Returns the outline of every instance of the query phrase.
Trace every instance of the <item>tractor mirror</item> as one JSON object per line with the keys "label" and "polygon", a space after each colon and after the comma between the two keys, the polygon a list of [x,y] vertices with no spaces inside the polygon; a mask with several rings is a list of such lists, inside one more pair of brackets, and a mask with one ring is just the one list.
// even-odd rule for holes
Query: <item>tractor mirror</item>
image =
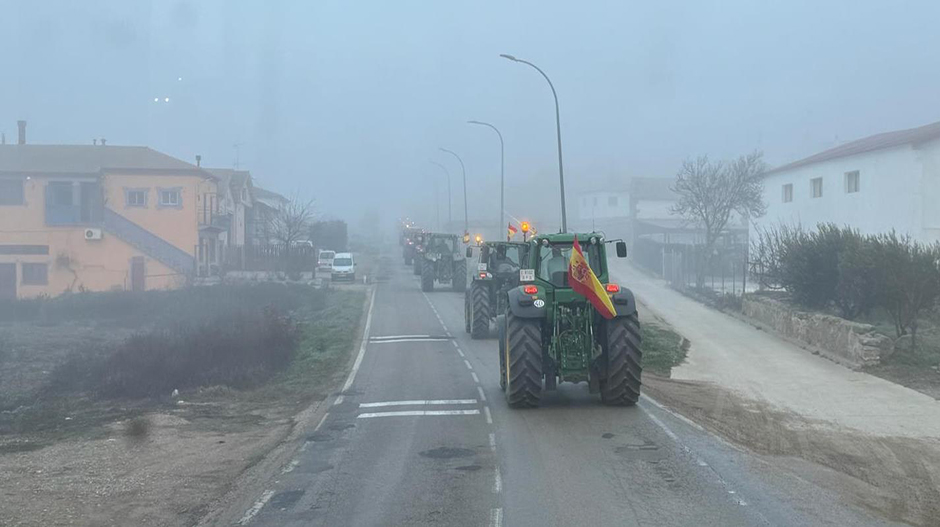
{"label": "tractor mirror", "polygon": [[616,243],[616,253],[619,258],[623,258],[627,256],[627,249],[625,241],[620,241]]}
{"label": "tractor mirror", "polygon": [[466,256],[467,258],[471,258],[473,254],[472,247],[467,247],[466,250]]}

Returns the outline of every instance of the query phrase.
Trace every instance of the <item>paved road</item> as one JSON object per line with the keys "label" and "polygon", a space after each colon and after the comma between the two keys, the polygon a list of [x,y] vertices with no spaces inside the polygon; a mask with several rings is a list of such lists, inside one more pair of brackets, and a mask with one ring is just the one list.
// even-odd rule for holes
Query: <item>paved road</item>
{"label": "paved road", "polygon": [[588,525],[692,525],[696,526],[807,525],[883,525],[861,509],[840,502],[840,498],[762,460],[727,445],[646,399],[636,408],[607,408],[584,386],[563,385],[543,399],[543,408],[523,411],[508,409],[499,388],[495,340],[472,341],[463,331],[463,295],[444,290],[423,294],[409,268],[396,265],[386,281],[377,285],[367,330],[370,338],[346,390],[336,399],[316,430],[243,518],[243,524],[272,526],[343,525],[503,525],[515,526]]}

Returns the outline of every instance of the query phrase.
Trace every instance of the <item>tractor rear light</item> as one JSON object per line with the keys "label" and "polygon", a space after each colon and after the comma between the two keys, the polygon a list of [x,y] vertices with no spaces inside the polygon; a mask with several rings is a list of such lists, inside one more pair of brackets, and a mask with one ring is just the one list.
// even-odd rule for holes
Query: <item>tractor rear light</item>
{"label": "tractor rear light", "polygon": [[620,286],[617,284],[607,284],[606,287],[606,291],[609,293],[616,293],[620,292]]}
{"label": "tractor rear light", "polygon": [[533,295],[538,293],[538,289],[537,286],[533,285],[528,285],[524,286],[523,291],[526,294]]}
{"label": "tractor rear light", "polygon": [[484,272],[480,272],[479,275],[480,278],[487,278],[488,273]]}

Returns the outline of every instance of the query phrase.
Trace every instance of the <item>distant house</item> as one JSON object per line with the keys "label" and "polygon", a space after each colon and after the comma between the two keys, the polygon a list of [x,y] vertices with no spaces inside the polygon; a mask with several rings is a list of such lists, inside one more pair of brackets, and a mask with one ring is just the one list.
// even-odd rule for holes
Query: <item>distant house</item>
{"label": "distant house", "polygon": [[771,170],[766,173],[764,180],[764,200],[768,207],[766,215],[753,221],[759,228],[785,224],[815,227],[818,223],[829,222],[854,227],[865,233],[881,233],[894,230],[924,242],[940,241],[940,122],[915,128],[879,134],[853,141]]}
{"label": "distant house", "polygon": [[258,186],[252,186],[251,193],[253,206],[247,211],[246,224],[246,242],[250,245],[269,245],[278,243],[271,230],[272,222],[278,212],[288,205],[290,200],[284,196],[275,192],[267,190]]}
{"label": "distant house", "polygon": [[224,233],[225,243],[230,247],[240,247],[245,245],[248,239],[248,230],[247,223],[251,215],[250,210],[253,205],[253,186],[250,171],[227,169],[205,168],[218,179],[218,215],[227,229]]}
{"label": "distant house", "polygon": [[604,231],[609,237],[618,236],[632,241],[639,235],[651,235],[688,230],[688,222],[673,215],[670,210],[678,198],[671,188],[673,178],[634,177],[621,183],[617,182],[608,185],[602,189],[587,191],[576,196],[578,227],[587,230],[593,229]]}
{"label": "distant house", "polygon": [[210,216],[206,199],[216,192],[216,177],[199,167],[145,147],[99,145],[42,145],[26,143],[24,122],[18,144],[0,146],[0,298],[18,298],[60,294],[67,291],[140,290],[174,287],[184,283],[195,274],[197,253],[209,258],[218,253],[218,235],[204,229]]}

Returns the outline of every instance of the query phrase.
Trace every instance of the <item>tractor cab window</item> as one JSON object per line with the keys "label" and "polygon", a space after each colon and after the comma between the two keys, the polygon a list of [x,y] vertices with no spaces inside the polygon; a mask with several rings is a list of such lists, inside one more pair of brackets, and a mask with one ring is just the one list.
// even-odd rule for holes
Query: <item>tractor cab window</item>
{"label": "tractor cab window", "polygon": [[501,273],[505,273],[518,271],[522,257],[521,247],[500,245],[489,249],[488,266],[493,272]]}
{"label": "tractor cab window", "polygon": [[[548,282],[557,287],[568,287],[568,269],[572,248],[572,244],[555,244],[550,246],[539,245],[539,258],[537,268],[537,277]],[[581,243],[582,250],[589,264],[596,275],[601,275],[600,260],[597,246]]]}
{"label": "tractor cab window", "polygon": [[430,241],[429,247],[432,252],[439,252],[443,254],[451,253],[455,251],[455,239],[451,238],[435,237]]}

